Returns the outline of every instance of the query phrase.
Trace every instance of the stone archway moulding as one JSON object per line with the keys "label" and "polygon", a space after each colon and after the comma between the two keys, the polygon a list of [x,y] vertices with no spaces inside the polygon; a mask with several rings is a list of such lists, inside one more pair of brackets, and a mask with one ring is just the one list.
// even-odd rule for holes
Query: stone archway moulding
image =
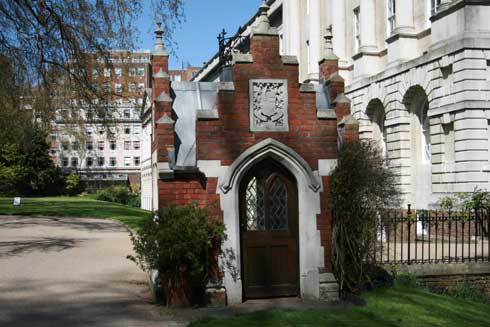
{"label": "stone archway moulding", "polygon": [[283,162],[286,158],[293,162],[303,173],[309,182],[309,187],[312,191],[317,192],[321,189],[321,184],[306,161],[297,153],[294,150],[280,142],[271,138],[268,138],[258,143],[244,151],[233,163],[227,171],[223,181],[220,185],[222,192],[226,194],[231,190],[238,177],[252,165],[263,158],[272,157],[279,162]]}

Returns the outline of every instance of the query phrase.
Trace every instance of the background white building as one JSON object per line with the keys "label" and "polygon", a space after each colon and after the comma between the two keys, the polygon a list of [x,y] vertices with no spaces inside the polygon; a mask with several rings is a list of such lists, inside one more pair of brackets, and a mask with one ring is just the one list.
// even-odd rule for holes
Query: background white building
{"label": "background white building", "polygon": [[[407,203],[418,209],[433,206],[441,196],[453,192],[470,192],[477,188],[490,190],[490,19],[490,1],[476,0],[270,0],[270,21],[281,32],[281,54],[297,56],[300,64],[299,82],[311,81],[319,83],[318,61],[324,56],[323,38],[328,27],[332,25],[334,53],[339,57],[340,75],[345,79],[346,95],[352,100],[352,114],[359,120],[361,137],[378,140],[390,167],[396,172]],[[215,80],[219,78],[219,61],[216,55],[196,76],[194,80]],[[253,17],[240,31],[240,35],[248,35],[256,17]]]}
{"label": "background white building", "polygon": [[[100,117],[97,113],[97,105],[88,107],[79,102],[79,110],[70,110],[62,109],[58,110],[52,128],[50,153],[57,166],[67,170],[74,170],[80,173],[82,180],[89,189],[93,189],[103,187],[114,182],[129,183],[134,191],[138,191],[140,186],[140,178],[142,143],[142,127],[141,118],[142,108],[146,106],[150,85],[150,51],[113,51],[110,60],[110,68],[102,63],[95,65],[93,71],[89,73],[94,80],[94,88],[104,89],[114,94],[114,98],[111,102],[111,117]],[[81,113],[82,123],[73,124],[70,116],[72,112]]]}

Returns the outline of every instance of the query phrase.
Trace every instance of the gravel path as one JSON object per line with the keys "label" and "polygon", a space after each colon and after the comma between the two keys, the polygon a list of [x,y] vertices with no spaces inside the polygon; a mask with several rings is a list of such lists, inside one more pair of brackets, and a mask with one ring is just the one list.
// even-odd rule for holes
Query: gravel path
{"label": "gravel path", "polygon": [[79,218],[29,217],[0,216],[0,326],[32,327],[43,326],[146,326],[185,326],[185,321],[178,321],[160,308],[151,304],[151,298],[146,283],[146,275],[125,257],[131,252],[131,244],[126,228],[120,223],[116,221]]}

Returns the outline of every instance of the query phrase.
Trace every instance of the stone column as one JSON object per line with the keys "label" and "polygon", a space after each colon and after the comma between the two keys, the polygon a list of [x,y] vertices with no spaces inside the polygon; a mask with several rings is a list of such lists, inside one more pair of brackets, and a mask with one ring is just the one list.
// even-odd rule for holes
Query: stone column
{"label": "stone column", "polygon": [[346,31],[346,19],[345,4],[345,0],[332,0],[331,3],[331,8],[326,8],[331,12],[333,33],[334,34],[333,43],[333,49],[334,53],[338,55],[341,60],[346,60],[346,49],[345,45],[346,41],[345,35]]}
{"label": "stone column", "polygon": [[309,44],[308,72],[307,77],[310,80],[318,80],[319,77],[318,64],[320,57],[320,41],[321,43],[320,33],[321,29],[320,24],[320,0],[310,0],[310,5],[308,17],[308,30],[307,32]]}
{"label": "stone column", "polygon": [[414,31],[414,17],[413,0],[396,0],[396,22],[395,33],[410,33]]}
{"label": "stone column", "polygon": [[375,20],[372,18],[375,17],[375,0],[360,0],[360,19],[361,37],[361,41],[360,52],[372,52],[377,50],[376,37],[376,27]]}
{"label": "stone column", "polygon": [[284,27],[283,25],[284,40],[283,47],[285,55],[290,55],[299,57],[300,52],[299,41],[299,17],[299,9],[298,0],[289,0],[283,2],[283,7]]}

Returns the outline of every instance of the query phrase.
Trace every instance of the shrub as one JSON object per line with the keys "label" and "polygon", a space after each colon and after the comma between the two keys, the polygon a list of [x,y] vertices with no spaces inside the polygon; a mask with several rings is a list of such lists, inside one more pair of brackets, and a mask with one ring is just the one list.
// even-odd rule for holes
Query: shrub
{"label": "shrub", "polygon": [[111,187],[97,191],[95,195],[95,199],[102,201],[112,202],[119,203],[127,205],[134,207],[140,207],[140,195],[137,193],[132,193],[128,187],[124,186],[113,186]]}
{"label": "shrub", "polygon": [[356,293],[360,290],[376,286],[379,273],[376,268],[375,254],[377,238],[377,226],[382,213],[387,208],[398,206],[400,202],[400,192],[397,186],[395,176],[386,166],[379,147],[373,141],[363,141],[343,144],[339,152],[338,164],[331,176],[330,187],[334,208],[332,237],[334,273],[339,281],[341,291]]}
{"label": "shrub", "polygon": [[145,271],[157,270],[161,279],[167,305],[190,304],[191,299],[190,290],[190,280],[194,279],[205,283],[210,263],[210,252],[221,244],[224,234],[224,227],[223,223],[214,218],[209,217],[207,210],[193,204],[186,206],[170,206],[159,211],[158,216],[148,215],[142,222],[140,228],[136,233],[130,233],[134,248],[135,256],[127,256]]}
{"label": "shrub", "polygon": [[71,196],[77,195],[80,191],[80,177],[79,175],[74,173],[70,173],[66,178],[65,187],[65,193]]}
{"label": "shrub", "polygon": [[481,290],[471,283],[467,281],[462,282],[457,284],[456,287],[449,293],[453,296],[465,300],[476,301],[474,302],[490,303],[490,297]]}
{"label": "shrub", "polygon": [[419,287],[420,285],[415,274],[411,273],[398,273],[394,278],[394,284],[395,286],[408,287],[412,288]]}

